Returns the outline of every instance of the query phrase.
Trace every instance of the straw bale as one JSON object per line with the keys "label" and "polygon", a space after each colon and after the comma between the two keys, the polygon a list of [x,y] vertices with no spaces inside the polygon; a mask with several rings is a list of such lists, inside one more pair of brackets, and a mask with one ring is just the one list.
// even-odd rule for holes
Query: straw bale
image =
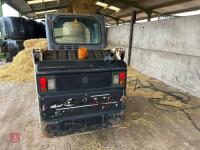
{"label": "straw bale", "polygon": [[97,8],[97,6],[95,4],[95,0],[71,0],[73,13],[87,14],[88,13],[95,13],[95,12]]}

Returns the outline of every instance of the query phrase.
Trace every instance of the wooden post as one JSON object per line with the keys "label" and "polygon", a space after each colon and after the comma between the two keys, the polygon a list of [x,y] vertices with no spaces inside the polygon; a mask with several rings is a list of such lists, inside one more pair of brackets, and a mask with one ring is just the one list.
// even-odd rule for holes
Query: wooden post
{"label": "wooden post", "polygon": [[129,43],[128,56],[128,64],[129,66],[131,62],[131,58],[132,46],[133,37],[134,25],[136,21],[136,17],[137,13],[138,12],[134,11],[132,13],[130,27]]}
{"label": "wooden post", "polygon": [[119,24],[119,18],[117,18],[116,21],[117,27]]}
{"label": "wooden post", "polygon": [[147,13],[148,17],[148,22],[150,22],[152,17],[152,9],[150,7],[148,10],[148,15]]}

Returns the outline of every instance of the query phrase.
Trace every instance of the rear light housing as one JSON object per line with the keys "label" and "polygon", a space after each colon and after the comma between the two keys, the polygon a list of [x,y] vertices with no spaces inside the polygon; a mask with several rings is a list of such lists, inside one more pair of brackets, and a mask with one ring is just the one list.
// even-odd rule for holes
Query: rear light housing
{"label": "rear light housing", "polygon": [[48,91],[51,91],[56,89],[55,79],[54,78],[40,77],[39,80],[39,84],[40,92],[44,93]]}
{"label": "rear light housing", "polygon": [[47,92],[47,78],[45,77],[40,77],[39,79],[40,91],[43,92]]}
{"label": "rear light housing", "polygon": [[126,73],[124,72],[120,72],[118,73],[114,73],[113,76],[113,86],[116,86],[125,87],[126,79]]}
{"label": "rear light housing", "polygon": [[121,87],[125,87],[126,73],[124,72],[120,72],[119,75],[120,85]]}

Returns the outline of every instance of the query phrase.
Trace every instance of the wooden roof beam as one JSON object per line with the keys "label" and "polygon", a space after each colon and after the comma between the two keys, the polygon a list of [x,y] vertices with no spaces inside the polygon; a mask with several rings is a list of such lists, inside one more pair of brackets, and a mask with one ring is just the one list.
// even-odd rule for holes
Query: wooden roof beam
{"label": "wooden roof beam", "polygon": [[[149,8],[153,9],[157,9],[171,6],[180,4],[191,1],[195,1],[193,0],[173,0],[175,1],[167,2],[162,4],[156,5],[152,7]],[[131,16],[131,13],[126,13],[128,14],[125,14],[121,16],[118,17],[121,18]],[[138,14],[143,13],[143,11],[139,11]],[[168,12],[167,14],[169,14]]]}
{"label": "wooden roof beam", "polygon": [[110,18],[116,21],[117,22],[122,21],[120,22],[125,22],[125,20],[119,18],[106,14],[98,12],[97,13],[97,14],[102,15],[106,17]]}
{"label": "wooden roof beam", "polygon": [[[143,11],[148,14],[148,8],[142,6],[135,2],[131,2],[127,0],[115,0],[115,1],[123,3],[135,8],[139,9]],[[160,14],[162,13],[152,10],[152,13],[159,14]]]}
{"label": "wooden roof beam", "polygon": [[200,10],[200,6],[195,6],[197,7],[188,8],[175,11],[169,12],[169,14],[174,14],[187,12],[192,11]]}
{"label": "wooden roof beam", "polygon": [[151,9],[157,9],[171,6],[181,4],[186,2],[195,1],[193,0],[173,0],[175,1],[168,2],[161,4],[151,7]]}
{"label": "wooden roof beam", "polygon": [[[191,11],[200,10],[200,6],[196,6],[198,7],[195,7],[184,9],[174,11],[166,13],[164,14],[173,15],[174,14],[187,12]],[[130,16],[130,12],[129,14],[126,14],[122,16],[119,16],[119,18],[122,18]],[[151,17],[157,17],[160,15],[154,15]],[[145,17],[141,19],[146,19],[146,17]],[[143,12],[139,12],[137,13],[141,13]]]}
{"label": "wooden roof beam", "polygon": [[30,10],[33,11],[33,9],[31,5],[29,3],[28,5],[28,0],[25,0],[25,1],[27,4]]}
{"label": "wooden roof beam", "polygon": [[42,11],[46,11],[56,9],[65,8],[69,5],[65,4],[67,5],[58,6],[52,7],[47,7],[45,10],[44,8],[31,11],[21,12],[24,14],[33,13]]}

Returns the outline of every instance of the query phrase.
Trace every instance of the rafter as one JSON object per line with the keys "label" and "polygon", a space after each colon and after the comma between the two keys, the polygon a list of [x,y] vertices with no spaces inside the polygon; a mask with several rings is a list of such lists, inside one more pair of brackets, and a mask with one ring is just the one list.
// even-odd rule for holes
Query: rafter
{"label": "rafter", "polygon": [[188,8],[174,11],[168,13],[170,14],[174,14],[187,12],[191,11],[200,10],[200,6],[195,6],[197,7]]}
{"label": "rafter", "polygon": [[65,8],[69,5],[65,4],[67,5],[57,6],[53,7],[49,7],[45,9],[44,8],[31,11],[22,12],[22,14],[34,13],[35,12],[46,11],[56,9]]}
{"label": "rafter", "polygon": [[[141,10],[145,12],[146,13],[148,13],[148,8],[142,6],[135,2],[131,2],[127,0],[115,0],[115,1],[123,3],[129,5],[133,7]],[[162,14],[160,12],[152,10],[153,13],[158,14]]]}
{"label": "rafter", "polygon": [[[149,9],[157,9],[171,6],[181,4],[186,2],[195,1],[193,0],[173,0],[175,1],[168,2],[153,6],[154,7],[149,7]],[[131,12],[127,12],[129,13],[118,16],[120,18],[126,17],[131,15]],[[137,14],[140,14],[144,12],[141,10],[137,12],[139,13]],[[166,15],[170,15],[172,13],[163,13]],[[161,14],[162,16],[162,13]]]}
{"label": "rafter", "polygon": [[126,22],[124,20],[110,15],[98,12],[97,14],[102,15],[106,17],[110,18],[116,21],[116,22],[121,21],[122,22]]}
{"label": "rafter", "polygon": [[173,1],[172,1],[161,4],[151,7],[153,9],[157,9],[171,6],[181,4],[186,2],[195,1],[193,0],[175,0]]}
{"label": "rafter", "polygon": [[33,11],[33,10],[32,6],[28,4],[28,0],[25,0],[25,1],[27,4],[30,10]]}

